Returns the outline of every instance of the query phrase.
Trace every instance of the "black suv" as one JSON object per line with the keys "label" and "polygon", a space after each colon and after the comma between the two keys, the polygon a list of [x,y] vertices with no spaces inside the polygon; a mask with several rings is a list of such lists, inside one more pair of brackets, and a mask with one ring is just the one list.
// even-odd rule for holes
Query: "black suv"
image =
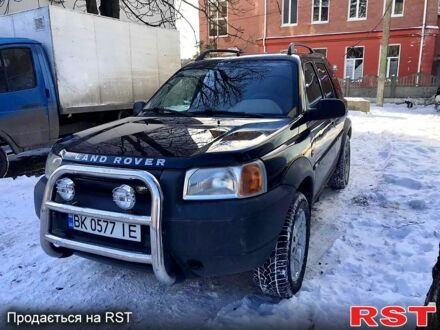
{"label": "black suv", "polygon": [[[213,50],[203,53],[197,60],[181,69],[166,82],[149,101],[136,103],[134,109],[137,115],[84,131],[59,141],[47,159],[46,174],[35,187],[35,208],[41,220],[41,246],[51,256],[64,257],[74,254],[146,267],[151,264],[157,279],[169,284],[184,276],[208,276],[243,272],[254,270],[254,281],[263,293],[284,298],[291,296],[300,289],[304,275],[309,247],[311,206],[326,184],[335,189],[345,188],[349,181],[351,121],[346,117],[346,108],[339,85],[324,57],[306,46],[291,44],[286,54],[243,56],[236,50]],[[205,58],[214,51],[234,54],[223,58]],[[298,46],[306,47],[307,54],[295,53]]]}

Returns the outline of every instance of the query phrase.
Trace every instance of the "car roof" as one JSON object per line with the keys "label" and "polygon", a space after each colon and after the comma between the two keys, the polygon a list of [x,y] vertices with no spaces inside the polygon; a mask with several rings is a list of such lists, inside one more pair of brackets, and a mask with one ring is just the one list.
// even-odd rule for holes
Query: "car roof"
{"label": "car roof", "polygon": [[208,63],[212,64],[221,62],[226,61],[242,61],[275,60],[289,60],[293,61],[297,63],[302,62],[306,60],[312,59],[317,60],[325,60],[325,56],[321,54],[317,53],[303,54],[294,54],[290,55],[282,53],[274,53],[270,54],[255,54],[235,56],[216,57],[208,58],[201,60],[197,60],[193,62],[188,63],[184,68],[200,67]]}
{"label": "car roof", "polygon": [[17,44],[40,44],[39,42],[31,39],[25,38],[0,38],[0,45]]}

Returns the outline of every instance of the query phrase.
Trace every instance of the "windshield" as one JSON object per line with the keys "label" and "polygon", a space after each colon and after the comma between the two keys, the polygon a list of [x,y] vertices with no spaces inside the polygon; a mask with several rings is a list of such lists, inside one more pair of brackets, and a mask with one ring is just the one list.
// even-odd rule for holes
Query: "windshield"
{"label": "windshield", "polygon": [[193,67],[182,70],[166,83],[146,105],[145,110],[172,110],[188,114],[195,113],[199,114],[205,112],[210,114],[221,113],[242,114],[272,116],[283,116],[296,111],[298,95],[296,65],[290,61],[278,60],[254,60],[250,61],[240,60],[217,62],[206,64],[199,68]]}

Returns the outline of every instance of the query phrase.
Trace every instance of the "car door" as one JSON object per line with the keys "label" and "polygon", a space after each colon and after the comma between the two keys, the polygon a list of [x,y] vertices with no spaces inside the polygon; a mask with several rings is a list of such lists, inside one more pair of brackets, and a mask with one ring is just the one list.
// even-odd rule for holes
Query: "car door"
{"label": "car door", "polygon": [[48,106],[47,96],[45,92],[43,77],[37,58],[32,50],[32,45],[21,45],[13,46],[9,45],[0,48],[0,134],[9,138],[20,148],[27,149],[48,143],[49,139],[49,129]]}
{"label": "car door", "polygon": [[[337,162],[339,156],[339,152],[341,147],[341,142],[345,118],[341,117],[339,118],[334,118],[330,120],[331,124],[331,129],[328,131],[327,138],[330,142],[329,148],[323,160],[325,163],[324,167],[329,168],[327,169],[331,172],[326,174],[331,174],[332,171]],[[337,93],[332,81],[332,77],[328,68],[324,62],[315,62],[315,66],[322,90],[325,98],[337,98]]]}
{"label": "car door", "polygon": [[[314,193],[316,194],[322,187],[328,174],[330,165],[326,161],[326,156],[331,144],[329,137],[333,128],[331,120],[316,120],[308,123],[312,143],[311,150],[311,156],[315,173],[315,180]],[[305,86],[307,106],[306,111],[318,111],[316,108],[319,101],[324,98],[323,92],[319,80],[316,69],[312,62],[306,62],[303,66],[304,70]]]}

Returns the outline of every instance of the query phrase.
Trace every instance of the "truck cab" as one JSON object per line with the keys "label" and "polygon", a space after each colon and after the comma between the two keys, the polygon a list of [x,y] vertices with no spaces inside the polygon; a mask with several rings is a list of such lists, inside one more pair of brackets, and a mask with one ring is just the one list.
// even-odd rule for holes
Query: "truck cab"
{"label": "truck cab", "polygon": [[[159,88],[162,83],[181,67],[180,57],[179,34],[174,30],[150,28],[142,24],[123,22],[89,14],[81,13],[53,6],[44,6],[36,9],[0,16],[0,31],[8,38],[0,38],[0,178],[5,175],[8,165],[7,153],[15,153],[52,145],[58,138],[132,114],[133,102],[148,98]],[[83,31],[89,31],[88,37],[84,38]]]}
{"label": "truck cab", "polygon": [[0,145],[10,147],[16,153],[38,146],[47,145],[58,137],[58,124],[56,96],[51,71],[44,51],[40,43],[29,39],[18,38],[0,39]]}

